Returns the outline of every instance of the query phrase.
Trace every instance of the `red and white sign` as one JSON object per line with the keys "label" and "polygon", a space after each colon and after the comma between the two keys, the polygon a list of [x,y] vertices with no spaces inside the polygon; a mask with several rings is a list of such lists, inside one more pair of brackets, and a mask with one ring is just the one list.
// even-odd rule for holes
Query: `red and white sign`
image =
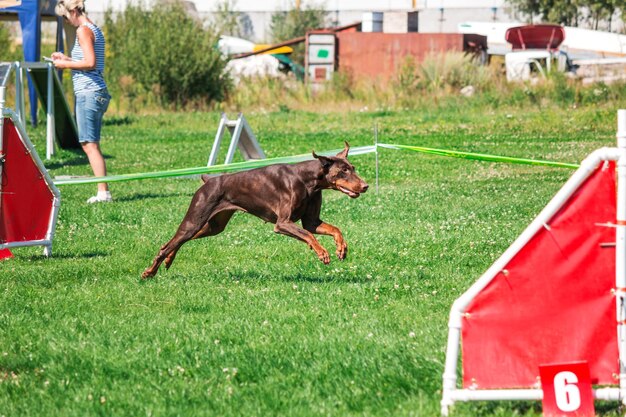
{"label": "red and white sign", "polygon": [[590,375],[589,367],[586,361],[561,364],[544,365],[539,367],[541,381],[543,392],[543,415],[546,417],[595,417],[594,403]]}

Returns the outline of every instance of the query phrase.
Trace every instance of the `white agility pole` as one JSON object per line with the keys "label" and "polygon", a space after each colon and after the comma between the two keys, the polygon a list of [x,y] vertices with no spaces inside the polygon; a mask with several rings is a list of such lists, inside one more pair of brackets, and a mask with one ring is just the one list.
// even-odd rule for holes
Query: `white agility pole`
{"label": "white agility pole", "polygon": [[24,77],[24,72],[21,63],[17,60],[14,65],[15,71],[15,111],[22,125],[26,125],[25,111],[24,88],[23,89]]}
{"label": "white agility pole", "polygon": [[241,134],[243,130],[243,125],[241,122],[241,116],[242,116],[241,112],[238,118],[234,125],[231,141],[228,148],[225,159],[225,163],[227,164],[231,163],[235,153]]}
{"label": "white agility pole", "polygon": [[22,126],[26,126],[25,97],[24,91],[25,87],[24,80],[24,72],[33,69],[45,69],[47,72],[46,91],[47,95],[46,104],[46,159],[49,160],[55,153],[55,137],[56,133],[54,101],[54,73],[55,69],[52,63],[38,62],[16,62],[14,66],[16,70],[16,89],[15,112]]}
{"label": "white agility pole", "polygon": [[474,298],[478,296],[536,234],[543,228],[549,228],[548,224],[553,217],[597,168],[603,161],[616,161],[618,178],[617,193],[615,275],[615,294],[619,359],[619,388],[606,387],[593,390],[594,399],[626,402],[626,110],[619,110],[618,115],[618,130],[617,137],[620,148],[603,148],[595,151],[582,162],[581,166],[540,213],[505,252],[467,291],[453,303],[450,314],[445,366],[443,376],[443,392],[441,404],[441,414],[447,417],[450,408],[457,401],[494,400],[541,400],[544,395],[538,383],[536,389],[477,389],[457,388],[457,368],[459,360],[462,324],[468,307]]}
{"label": "white agility pole", "polygon": [[47,67],[47,111],[46,118],[47,122],[46,149],[46,159],[50,159],[55,152],[54,145],[55,129],[54,106],[54,86],[53,84],[54,68],[52,64],[48,62]]}
{"label": "white agility pole", "polygon": [[374,126],[375,148],[376,149],[375,154],[375,168],[376,174],[375,179],[376,193],[378,196],[379,190],[379,156],[378,147],[379,149],[378,142],[378,123],[376,122]]}
{"label": "white agility pole", "polygon": [[225,113],[221,113],[220,121],[214,142],[209,157],[208,161],[207,166],[212,166],[216,164],[219,151],[221,143],[224,133],[227,128],[227,123],[229,123]]}

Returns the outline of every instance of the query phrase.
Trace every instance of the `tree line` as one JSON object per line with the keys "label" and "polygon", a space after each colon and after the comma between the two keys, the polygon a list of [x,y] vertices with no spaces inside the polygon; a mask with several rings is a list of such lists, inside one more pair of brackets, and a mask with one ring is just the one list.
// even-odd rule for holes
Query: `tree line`
{"label": "tree line", "polygon": [[530,23],[549,22],[569,26],[586,26],[596,30],[603,29],[610,31],[614,30],[613,19],[621,17],[622,21],[626,21],[626,0],[507,0],[508,4],[519,17]]}

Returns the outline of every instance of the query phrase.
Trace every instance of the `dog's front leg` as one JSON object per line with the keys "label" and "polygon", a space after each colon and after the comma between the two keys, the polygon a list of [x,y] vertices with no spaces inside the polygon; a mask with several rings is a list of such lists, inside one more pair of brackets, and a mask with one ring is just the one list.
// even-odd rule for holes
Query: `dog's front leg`
{"label": "dog's front leg", "polygon": [[325,264],[330,263],[330,257],[328,253],[311,233],[299,227],[294,223],[290,221],[277,221],[274,229],[275,233],[279,233],[296,238],[308,244],[316,253],[319,259]]}
{"label": "dog's front leg", "polygon": [[[341,260],[343,260],[346,258],[348,249],[347,244],[341,232],[337,227],[327,223],[321,221],[312,231],[313,233],[332,236],[335,242],[337,248],[336,253],[337,257]],[[311,231],[308,227],[304,226],[309,230]]]}

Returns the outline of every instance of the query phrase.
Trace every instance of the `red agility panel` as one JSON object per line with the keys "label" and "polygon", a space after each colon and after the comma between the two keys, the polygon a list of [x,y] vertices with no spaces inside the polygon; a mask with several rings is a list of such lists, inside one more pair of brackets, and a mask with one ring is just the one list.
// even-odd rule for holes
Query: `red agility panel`
{"label": "red agility panel", "polygon": [[607,223],[615,223],[616,201],[615,166],[611,163],[602,163],[552,218],[508,263],[469,305],[462,325],[463,367],[463,384],[465,388],[489,389],[500,388],[532,388],[538,386],[539,366],[544,364],[588,361],[592,384],[616,384],[613,374],[619,374],[615,314],[615,228],[607,227]]}
{"label": "red agility panel", "polygon": [[48,229],[53,209],[54,195],[48,186],[36,163],[20,138],[19,134],[11,119],[5,117],[3,133],[3,149],[6,159],[2,170],[0,190],[0,244],[15,242],[21,242],[45,239]]}
{"label": "red agility panel", "polygon": [[0,260],[3,260],[12,258],[13,256],[10,250],[8,249],[0,249]]}

